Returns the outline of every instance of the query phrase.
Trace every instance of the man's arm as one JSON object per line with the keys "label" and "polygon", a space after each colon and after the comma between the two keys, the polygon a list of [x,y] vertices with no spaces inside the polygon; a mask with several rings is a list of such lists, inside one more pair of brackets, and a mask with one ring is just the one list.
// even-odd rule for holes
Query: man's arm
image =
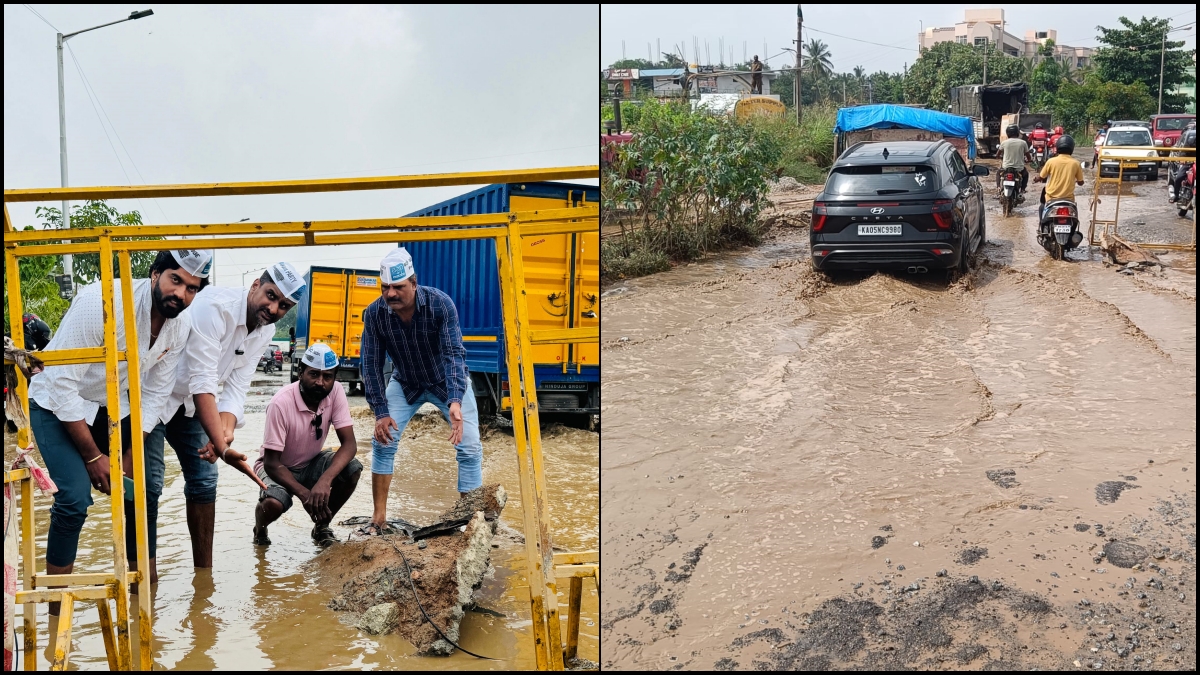
{"label": "man's arm", "polygon": [[263,463],[265,471],[271,479],[304,502],[309,501],[309,490],[296,480],[289,469],[282,464],[282,451],[264,448],[264,459]]}
{"label": "man's arm", "polygon": [[377,420],[390,415],[385,394],[386,383],[383,372],[385,349],[382,337],[378,331],[379,316],[377,311],[369,307],[364,313],[364,327],[361,340],[361,375],[366,399]]}
{"label": "man's arm", "polygon": [[[244,353],[237,357],[245,361],[231,372],[220,394],[217,407],[222,416],[222,420],[226,423],[225,429],[231,436],[234,428],[244,427],[244,404],[249,385],[257,366],[260,357],[264,352],[274,333],[268,333],[254,340],[244,341],[240,347]],[[235,424],[230,427],[226,414],[233,416]]]}
{"label": "man's arm", "polygon": [[465,360],[465,351],[456,309],[452,301],[447,299],[444,303],[444,311],[440,337],[442,355],[446,372],[447,405],[455,403],[460,403],[467,387],[467,368]]}
{"label": "man's arm", "polygon": [[[185,312],[171,321],[181,321],[184,325],[176,327],[180,330],[178,340],[167,346],[167,350],[147,371],[142,380],[142,431],[147,434],[152,433],[160,418],[162,409],[175,385],[178,362],[183,352],[190,329],[191,315]],[[139,335],[139,343],[144,338]]]}

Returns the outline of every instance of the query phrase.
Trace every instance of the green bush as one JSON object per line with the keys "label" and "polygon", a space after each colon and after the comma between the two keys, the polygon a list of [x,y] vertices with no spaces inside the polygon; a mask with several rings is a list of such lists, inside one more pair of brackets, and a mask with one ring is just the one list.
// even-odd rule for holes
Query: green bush
{"label": "green bush", "polygon": [[755,117],[752,122],[758,133],[772,137],[781,149],[780,167],[782,176],[789,176],[806,185],[823,184],[826,173],[835,158],[835,137],[833,131],[836,121],[837,107],[832,105],[807,106],[803,112],[801,125],[797,127],[795,123],[795,112],[791,110],[782,118]]}
{"label": "green bush", "polygon": [[725,244],[756,242],[760,232],[756,217],[765,205],[767,181],[779,165],[783,150],[783,138],[752,123],[741,123],[730,116],[691,110],[685,105],[647,100],[642,105],[635,123],[628,128],[635,133],[632,142],[619,146],[615,160],[602,177],[602,207],[608,223],[619,215],[626,226],[626,235],[602,248],[602,272],[607,275],[662,269],[667,260],[691,260]]}

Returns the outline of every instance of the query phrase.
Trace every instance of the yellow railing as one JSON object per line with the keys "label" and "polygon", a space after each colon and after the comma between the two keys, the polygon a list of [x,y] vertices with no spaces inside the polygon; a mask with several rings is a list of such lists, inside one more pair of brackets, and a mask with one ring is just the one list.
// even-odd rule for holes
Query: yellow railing
{"label": "yellow railing", "polygon": [[[1172,147],[1169,151],[1184,153],[1179,157],[1159,156],[1159,152],[1165,152],[1168,148],[1153,146],[1127,147],[1123,146],[1106,147],[1102,146],[1097,154],[1093,192],[1090,204],[1091,218],[1089,225],[1088,240],[1089,245],[1101,245],[1096,233],[1116,235],[1122,191],[1121,187],[1127,168],[1134,169],[1141,163],[1155,162],[1159,171],[1164,169],[1163,163],[1175,162],[1182,164],[1190,164],[1195,162],[1195,148]],[[1105,184],[1116,184],[1116,194],[1112,219],[1100,219],[1098,212],[1098,207],[1101,201],[1098,187]],[[1195,214],[1193,210],[1191,242],[1186,244],[1176,243],[1158,243],[1138,242],[1139,247],[1152,249],[1179,250],[1196,250],[1196,227]],[[1101,168],[1105,161],[1117,163],[1117,175],[1113,177],[1102,177]],[[1129,157],[1123,153],[1145,151],[1145,157]],[[1108,154],[1115,151],[1120,154]]]}
{"label": "yellow railing", "polygon": [[[24,348],[18,263],[22,256],[99,253],[101,261],[118,258],[125,327],[134,325],[130,252],[202,245],[206,249],[279,247],[488,238],[496,243],[521,499],[536,662],[539,669],[563,669],[564,653],[557,595],[556,564],[571,581],[567,648],[573,657],[577,646],[580,585],[585,575],[598,579],[598,552],[580,552],[557,561],[553,552],[532,358],[532,344],[597,342],[597,328],[531,332],[527,308],[521,237],[599,230],[599,208],[594,204],[571,208],[463,216],[323,221],[122,226],[60,230],[16,231],[9,218],[7,202],[279,194],[524,182],[599,177],[597,165],[540,169],[317,180],[146,186],[86,187],[4,190],[4,247],[11,334],[18,347]],[[32,489],[28,478],[7,471],[5,480],[21,481],[21,547],[23,587],[16,600],[24,605],[25,669],[36,668],[35,602],[62,601],[54,669],[65,669],[69,656],[71,614],[74,600],[97,600],[110,668],[128,670],[135,666],[130,644],[127,604],[130,584],[142,581],[149,566],[142,433],[132,433],[137,570],[130,573],[125,551],[123,480],[117,480],[121,462],[110,463],[114,570],[108,574],[35,575]],[[125,351],[117,349],[112,265],[100,264],[105,344],[99,347],[38,353],[47,365],[104,362],[108,373],[108,410],[119,410],[117,362],[127,360],[131,429],[141,429],[140,380],[136,331],[126,330]],[[139,593],[139,652],[135,665],[148,671],[152,662],[151,593]],[[110,447],[121,447],[119,420],[110,419]],[[19,377],[17,391],[28,416],[27,382]],[[115,600],[116,620],[109,613],[108,600]],[[142,236],[160,236],[163,240],[130,240]],[[52,583],[67,587],[37,590]],[[205,236],[203,242],[178,238]]]}

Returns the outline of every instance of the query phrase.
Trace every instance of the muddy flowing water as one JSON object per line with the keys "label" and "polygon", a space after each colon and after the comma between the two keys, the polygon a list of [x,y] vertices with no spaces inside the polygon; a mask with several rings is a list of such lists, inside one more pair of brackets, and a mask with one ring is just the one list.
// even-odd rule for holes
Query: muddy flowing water
{"label": "muddy flowing water", "polygon": [[[829,283],[808,270],[807,230],[781,229],[761,245],[606,289],[602,336],[605,428],[602,464],[604,516],[601,536],[607,580],[602,629],[603,667],[665,669],[982,668],[1072,667],[1194,669],[1195,581],[1196,322],[1194,254],[1167,254],[1165,274],[1122,275],[1085,249],[1053,262],[1034,240],[1037,191],[1029,202],[1005,220],[988,190],[988,243],[974,272],[952,284],[931,276],[847,275]],[[1137,240],[1190,236],[1190,224],[1169,212],[1161,182],[1126,187],[1121,232]],[[1125,543],[1143,547],[1137,570],[1120,556]]]}
{"label": "muddy flowing water", "polygon": [[[492,554],[493,568],[474,597],[480,606],[504,616],[468,611],[461,624],[462,647],[499,660],[485,662],[459,652],[447,657],[417,657],[411,644],[396,635],[372,636],[340,621],[340,615],[326,607],[328,596],[316,590],[312,562],[319,550],[310,539],[311,522],[298,504],[269,529],[273,544],[265,549],[251,545],[251,530],[258,489],[249,479],[223,465],[219,482],[213,570],[197,572],[192,564],[179,464],[168,445],[166,485],[160,506],[154,659],[156,669],[483,669],[528,669],[534,667],[528,587],[525,582],[520,493],[512,431],[493,430],[484,436],[484,482],[501,482],[510,494]],[[543,424],[543,444],[555,546],[568,550],[595,550],[598,544],[598,434],[554,424]],[[388,512],[421,524],[431,521],[457,500],[455,452],[446,440],[450,429],[437,413],[412,421],[398,450]],[[108,498],[97,493],[80,541],[76,572],[101,571],[112,564]],[[70,669],[107,670],[95,603],[77,604]],[[365,407],[355,412],[360,461],[366,469],[357,490],[335,520],[372,513],[369,464],[373,418]],[[234,446],[245,451],[261,442],[266,404],[285,379],[259,377],[247,400],[247,425],[238,431]],[[598,655],[598,607],[594,584],[584,583],[579,656],[595,660]],[[38,553],[43,556],[51,498],[35,497],[38,516]],[[39,667],[45,668],[46,605],[39,605]],[[360,395],[349,399],[352,410],[366,403]],[[333,525],[343,540],[352,528]],[[566,584],[561,584],[560,606],[565,606]]]}

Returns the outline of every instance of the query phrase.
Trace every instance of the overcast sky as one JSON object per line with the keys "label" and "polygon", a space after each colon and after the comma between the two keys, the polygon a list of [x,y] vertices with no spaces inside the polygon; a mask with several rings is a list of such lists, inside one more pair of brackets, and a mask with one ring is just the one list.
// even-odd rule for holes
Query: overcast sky
{"label": "overcast sky", "polygon": [[[952,5],[903,4],[899,5],[803,5],[805,42],[814,37],[829,45],[835,72],[846,72],[861,64],[870,74],[879,70],[899,72],[917,59],[917,36],[922,28],[951,26],[964,20],[965,8],[1005,7],[1006,31],[1021,39],[1027,30],[1058,30],[1059,42],[1070,46],[1097,47],[1095,26],[1119,27],[1118,17],[1171,17],[1175,26],[1195,21],[1195,5],[1128,4]],[[770,57],[770,68],[793,66],[795,57],[782,49],[792,47],[796,34],[796,5],[742,5],[738,4],[678,6],[604,4],[601,10],[601,70],[622,57],[646,59],[660,44],[663,52],[677,51],[673,45],[683,44],[690,63],[705,63],[705,40],[713,63],[719,63],[720,43],[723,38],[726,64],[732,47],[737,63],[743,60],[743,43],[746,56]],[[1171,36],[1186,41],[1188,48],[1195,48],[1195,28]],[[693,38],[698,38],[701,61],[697,61],[693,52]]]}
{"label": "overcast sky", "polygon": [[[513,7],[377,6],[150,6],[155,15],[72,37],[64,54],[69,182],[77,186],[247,181],[452,172],[596,164],[598,151],[595,123],[599,102],[593,66],[599,38],[596,6]],[[147,6],[31,5],[45,22],[23,5],[4,5],[4,188],[56,187],[60,185],[55,28],[66,33],[117,20]],[[473,189],[458,187],[337,193],[112,201],[120,211],[138,209],[148,224],[335,219],[399,216]],[[388,245],[219,251],[216,269],[220,285],[242,285],[242,274],[285,258],[303,271],[312,264],[375,268]],[[8,209],[17,227],[34,223],[34,204],[12,204]],[[94,109],[76,61],[100,103]]]}

